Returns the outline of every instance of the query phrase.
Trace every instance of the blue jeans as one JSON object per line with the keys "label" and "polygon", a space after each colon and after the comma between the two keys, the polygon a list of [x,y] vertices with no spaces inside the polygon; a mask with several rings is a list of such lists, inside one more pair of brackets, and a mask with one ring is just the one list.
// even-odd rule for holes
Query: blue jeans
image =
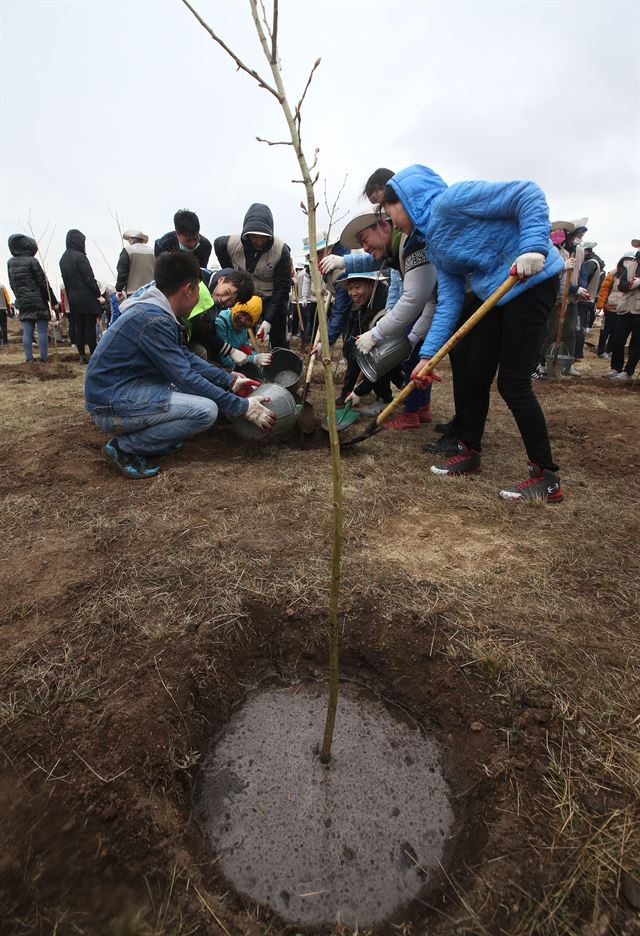
{"label": "blue jeans", "polygon": [[33,361],[33,351],[32,347],[36,325],[37,327],[40,359],[46,362],[48,359],[48,320],[44,319],[40,319],[36,321],[28,320],[22,321],[23,331],[23,348],[26,361]]}
{"label": "blue jeans", "polygon": [[215,423],[218,413],[218,407],[214,401],[194,395],[172,392],[167,410],[151,414],[126,416],[98,415],[94,416],[95,424],[101,431],[111,433],[117,436],[120,449],[127,454],[147,455],[158,451],[207,429]]}

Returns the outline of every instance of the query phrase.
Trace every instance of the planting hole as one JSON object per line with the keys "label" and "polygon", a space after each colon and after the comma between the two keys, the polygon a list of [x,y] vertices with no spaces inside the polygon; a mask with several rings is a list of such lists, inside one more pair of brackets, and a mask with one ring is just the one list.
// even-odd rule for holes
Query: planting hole
{"label": "planting hole", "polygon": [[386,920],[418,896],[439,866],[453,821],[448,786],[442,774],[437,746],[402,710],[387,706],[364,691],[348,685],[341,688],[330,766],[324,767],[317,756],[326,710],[326,691],[315,685],[301,685],[263,689],[252,694],[234,714],[203,765],[196,790],[195,815],[228,880],[237,891],[274,909],[284,920],[300,924],[341,924],[364,927]]}

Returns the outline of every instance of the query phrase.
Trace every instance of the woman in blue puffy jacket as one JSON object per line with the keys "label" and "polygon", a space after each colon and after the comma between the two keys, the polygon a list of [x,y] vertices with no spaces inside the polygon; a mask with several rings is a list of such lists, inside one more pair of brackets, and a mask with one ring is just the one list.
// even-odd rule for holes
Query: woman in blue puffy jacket
{"label": "woman in blue puffy jacket", "polygon": [[[550,240],[550,220],[545,196],[538,186],[529,181],[498,182],[468,181],[449,186],[429,167],[414,165],[396,174],[385,187],[384,206],[397,227],[408,234],[416,227],[425,238],[427,258],[438,268],[438,300],[432,324],[419,353],[423,361],[432,357],[456,330],[506,279],[512,270],[521,279],[455,348],[455,386],[456,412],[460,419],[458,452],[443,465],[431,467],[434,474],[452,477],[477,474],[482,470],[481,443],[489,405],[491,384],[498,373],[497,387],[516,420],[529,461],[528,478],[500,492],[502,497],[509,500],[560,502],[564,496],[553,458],[544,415],[532,388],[530,376],[537,363],[538,351],[557,295],[564,262]],[[467,284],[472,289],[472,301],[464,301]],[[415,379],[422,361],[411,375]]]}

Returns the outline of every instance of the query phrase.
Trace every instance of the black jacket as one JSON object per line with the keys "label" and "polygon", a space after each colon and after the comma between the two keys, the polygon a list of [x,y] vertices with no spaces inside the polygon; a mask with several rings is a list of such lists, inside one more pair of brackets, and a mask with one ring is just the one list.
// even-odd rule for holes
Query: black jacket
{"label": "black jacket", "polygon": [[67,249],[60,259],[60,268],[68,301],[70,313],[74,315],[101,315],[102,308],[98,301],[101,291],[95,279],[91,265],[85,253],[86,238],[79,230],[73,229],[67,232],[66,241]]}
{"label": "black jacket", "polygon": [[[245,258],[245,269],[250,273],[254,272],[261,255],[272,248],[274,235],[274,225],[272,213],[268,206],[260,203],[253,203],[245,214],[241,236]],[[287,316],[291,283],[291,259],[290,248],[284,243],[281,256],[273,269],[273,292],[271,297],[263,302],[263,318],[271,323],[280,315]],[[214,242],[214,249],[221,268],[233,267],[228,251],[229,235],[216,238]],[[263,234],[271,239],[263,251],[256,251],[248,237],[249,232]]]}
{"label": "black jacket", "polygon": [[[175,231],[170,231],[154,242],[154,252],[156,257],[165,252],[176,252],[180,249],[177,235]],[[205,237],[201,234],[199,243],[193,253],[198,260],[201,267],[206,269],[212,250],[212,243]]]}
{"label": "black jacket", "polygon": [[9,236],[8,247],[12,255],[7,264],[9,283],[15,295],[21,321],[49,320],[49,314],[49,301],[54,307],[58,305],[58,301],[39,262],[35,257],[37,246],[35,240],[25,235],[17,234]]}

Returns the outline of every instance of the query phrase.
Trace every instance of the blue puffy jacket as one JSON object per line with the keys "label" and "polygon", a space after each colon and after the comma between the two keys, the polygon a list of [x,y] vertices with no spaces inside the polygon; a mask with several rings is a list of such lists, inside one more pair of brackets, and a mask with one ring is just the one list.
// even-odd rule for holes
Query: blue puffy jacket
{"label": "blue puffy jacket", "polygon": [[542,253],[546,258],[542,272],[514,286],[499,304],[505,304],[517,295],[562,271],[565,263],[549,238],[550,228],[548,206],[543,191],[532,181],[493,182],[479,181],[460,182],[449,187],[437,173],[425,166],[413,165],[396,174],[388,183],[396,192],[411,220],[425,238],[427,258],[436,266],[438,275],[438,300],[433,322],[420,351],[421,358],[431,358],[448,339],[456,328],[463,302],[467,275],[474,293],[483,300],[489,297],[509,275],[510,268],[519,255],[528,252]]}

